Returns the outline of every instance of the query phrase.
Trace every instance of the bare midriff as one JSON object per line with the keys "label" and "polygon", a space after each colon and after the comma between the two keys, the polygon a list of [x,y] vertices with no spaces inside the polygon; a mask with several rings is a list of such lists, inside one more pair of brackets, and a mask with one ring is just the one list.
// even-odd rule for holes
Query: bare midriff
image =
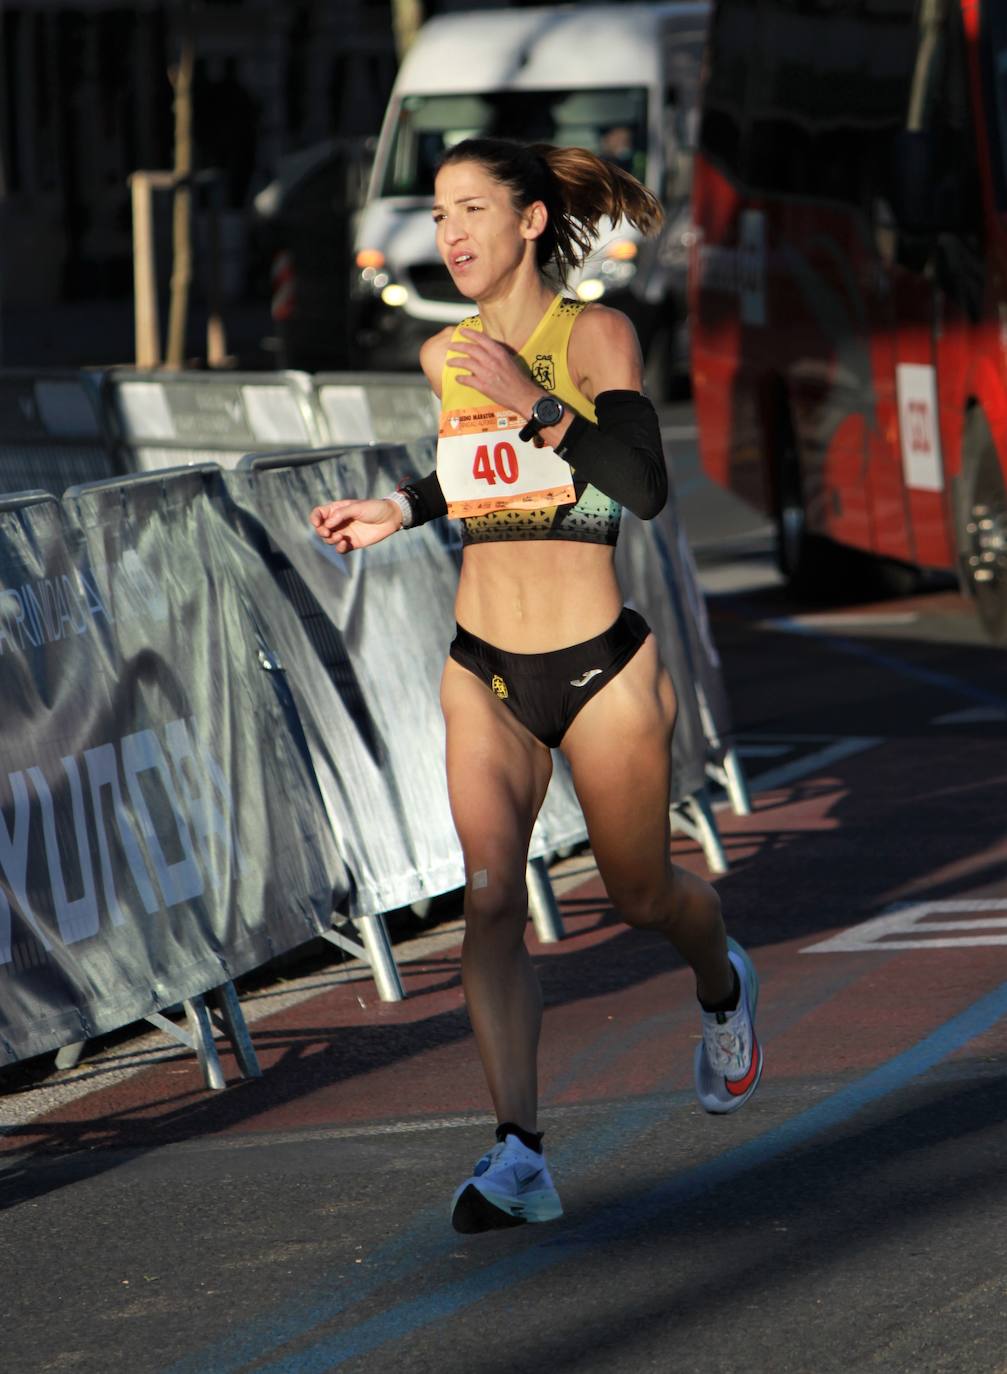
{"label": "bare midriff", "polygon": [[614,568],[614,547],[563,540],[521,541],[468,546],[464,551],[461,574],[456,599],[456,620],[467,631],[509,653],[543,653],[577,644],[603,633],[616,621],[623,603]]}

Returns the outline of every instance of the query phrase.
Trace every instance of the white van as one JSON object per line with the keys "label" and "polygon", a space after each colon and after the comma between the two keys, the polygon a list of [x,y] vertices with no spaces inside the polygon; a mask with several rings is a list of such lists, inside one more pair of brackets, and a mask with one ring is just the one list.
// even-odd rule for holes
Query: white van
{"label": "white van", "polygon": [[660,238],[646,242],[626,224],[612,225],[568,288],[584,300],[602,299],[624,310],[636,323],[648,360],[648,388],[656,400],[687,371],[685,280],[691,233],[689,199],[698,89],[709,10],[706,0],[651,4],[574,4],[544,8],[478,11],[435,17],[423,26],[401,65],[382,127],[368,194],[354,233],[352,348],[359,366],[415,368],[419,343],[440,327],[470,314],[471,303],[459,295],[437,254],[431,213],[434,171],[443,152],[465,137],[485,135],[580,146],[618,161],[656,193],[666,208],[667,220]]}

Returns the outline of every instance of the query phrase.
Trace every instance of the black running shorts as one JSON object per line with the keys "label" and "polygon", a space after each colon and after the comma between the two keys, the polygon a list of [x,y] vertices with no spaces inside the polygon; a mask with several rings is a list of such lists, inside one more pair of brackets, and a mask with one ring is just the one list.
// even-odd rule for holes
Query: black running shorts
{"label": "black running shorts", "polygon": [[644,618],[631,608],[624,608],[609,630],[583,643],[541,654],[510,653],[499,649],[458,626],[449,656],[484,682],[525,727],[545,745],[556,749],[579,710],[624,668],[651,632]]}

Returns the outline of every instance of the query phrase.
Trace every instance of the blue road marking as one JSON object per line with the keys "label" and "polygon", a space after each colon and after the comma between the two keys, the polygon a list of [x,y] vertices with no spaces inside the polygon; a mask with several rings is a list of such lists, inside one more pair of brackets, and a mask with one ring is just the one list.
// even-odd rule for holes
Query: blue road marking
{"label": "blue road marking", "polygon": [[[708,1162],[674,1176],[631,1203],[605,1211],[570,1234],[499,1261],[422,1296],[397,1304],[349,1329],[328,1335],[305,1348],[281,1355],[257,1368],[267,1374],[322,1374],[391,1342],[409,1337],[422,1328],[560,1264],[587,1245],[602,1246],[652,1224],[656,1212],[684,1204],[804,1144],[816,1136],[848,1121],[853,1115],[899,1089],[995,1025],[1007,1014],[1007,981],[895,1058],[782,1124]],[[602,1148],[613,1150],[626,1143],[623,1121],[632,1111],[618,1113],[604,1133]],[[303,1324],[299,1333],[281,1319],[272,1328],[267,1341],[274,1348],[310,1331]],[[326,1311],[316,1308],[317,1321],[331,1321],[346,1304],[334,1301]],[[264,1359],[267,1340],[245,1359]],[[599,1132],[591,1129],[592,1155],[598,1156]],[[408,1243],[404,1235],[394,1241],[397,1249]],[[423,1265],[423,1257],[414,1257],[412,1267]],[[393,1276],[385,1272],[380,1283],[387,1283]],[[364,1296],[357,1287],[353,1297]]]}
{"label": "blue road marking", "polygon": [[1007,696],[983,688],[948,674],[906,661],[872,648],[869,644],[832,634],[815,627],[804,625],[788,617],[765,621],[768,627],[785,633],[811,638],[841,653],[860,658],[869,663],[921,683],[944,690],[958,697],[1001,709],[1007,708]]}

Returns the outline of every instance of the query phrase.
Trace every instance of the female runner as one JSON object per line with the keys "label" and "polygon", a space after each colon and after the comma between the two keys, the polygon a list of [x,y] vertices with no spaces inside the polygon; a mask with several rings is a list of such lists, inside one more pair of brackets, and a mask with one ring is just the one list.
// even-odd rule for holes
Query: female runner
{"label": "female runner", "polygon": [[584,259],[601,218],[625,219],[647,234],[660,225],[660,205],[634,177],[584,150],[476,137],[449,150],[436,176],[434,216],[439,251],[458,289],[477,304],[479,314],[434,336],[421,347],[420,362],[442,405],[436,472],[381,499],[333,501],[310,512],[316,534],[344,554],[441,515],[462,519],[464,552],[456,601],[457,631],[442,678],[449,796],[467,871],[462,969],[466,1001],[498,1121],[495,1143],[453,1195],[454,1228],[470,1232],[550,1220],[563,1212],[545,1160],[537,1120],[537,1064],[542,997],[523,938],[528,909],[525,873],[531,832],[551,775],[551,748],[560,748],[568,760],[596,863],[614,907],[629,925],[661,932],[695,972],[702,1030],[694,1067],[698,1099],[709,1112],[733,1112],[754,1092],[762,1072],[762,1053],[753,1028],[759,981],[747,954],[726,936],[717,895],[707,882],[670,862],[670,745],[676,710],[673,687],[644,619],[623,605],[613,566],[621,508],[652,519],[666,502],[667,479],[656,412],[642,393],[642,354],[631,322],[617,310],[567,299],[555,284]]}

